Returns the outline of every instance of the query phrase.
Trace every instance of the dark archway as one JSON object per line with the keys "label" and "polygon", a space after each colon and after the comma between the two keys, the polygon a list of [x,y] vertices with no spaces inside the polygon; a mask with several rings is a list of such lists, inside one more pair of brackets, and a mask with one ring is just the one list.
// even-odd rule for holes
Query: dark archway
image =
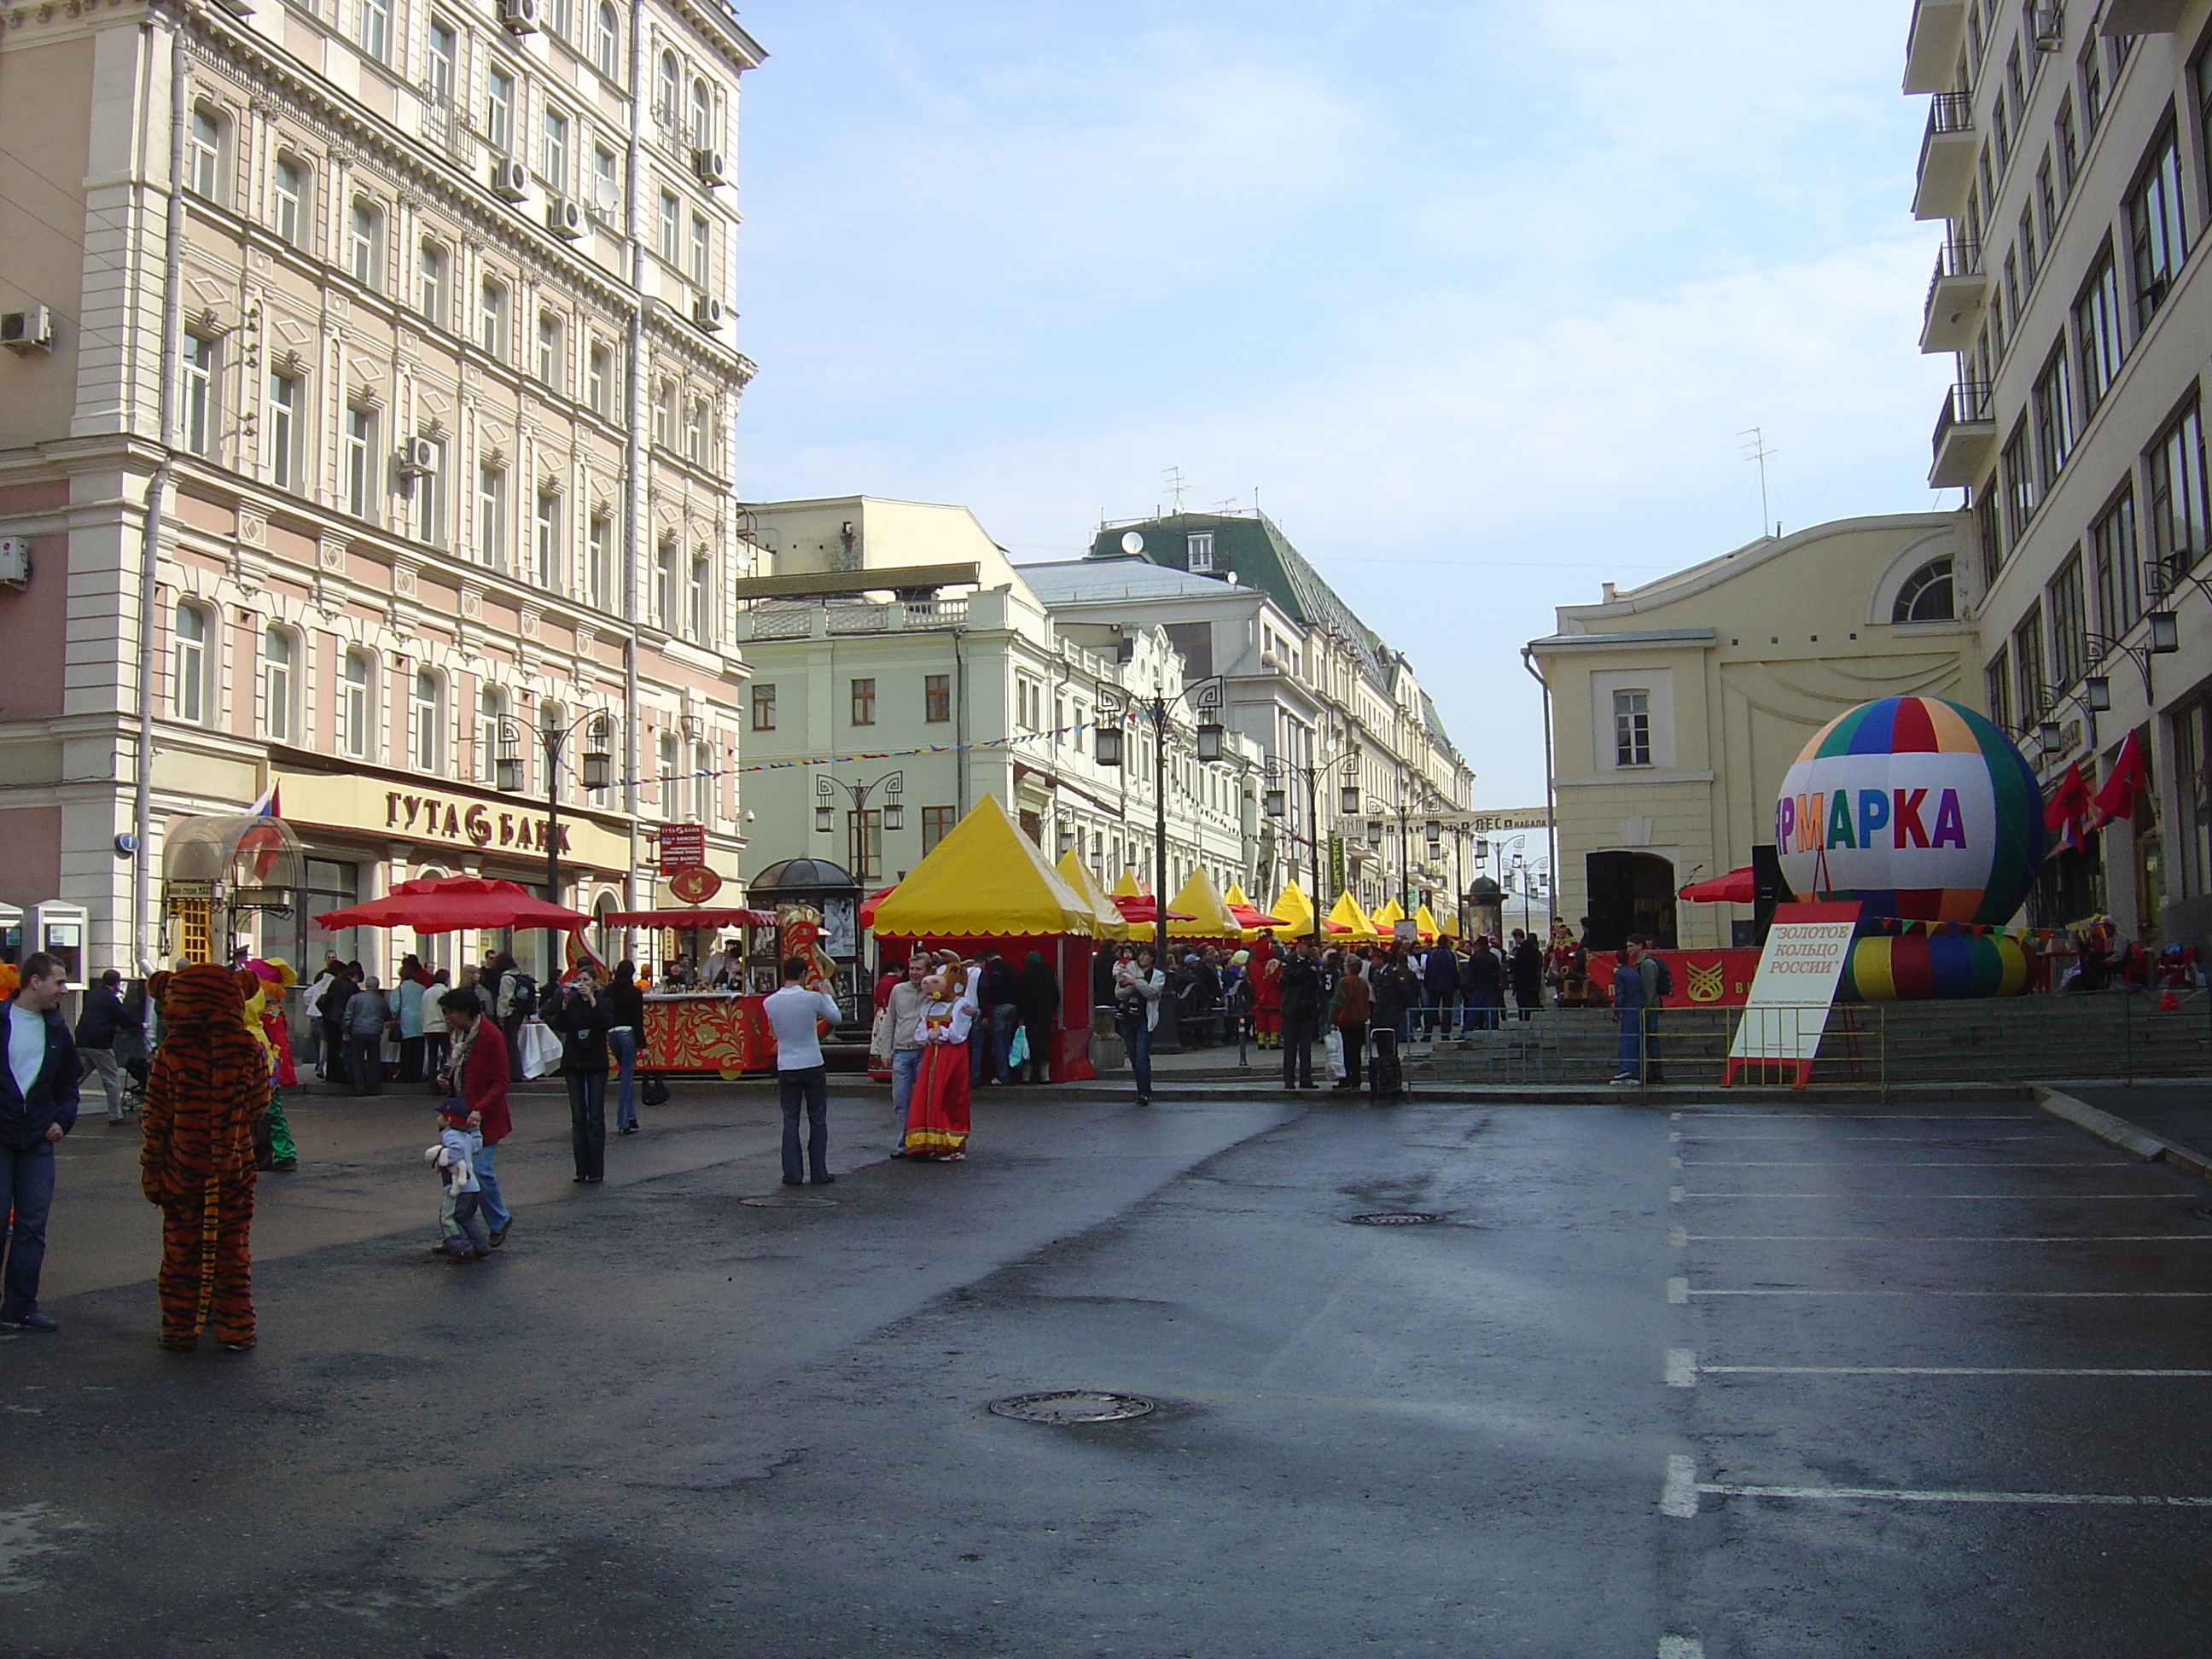
{"label": "dark archway", "polygon": [[1660,949],[1676,948],[1674,868],[1670,860],[1647,853],[1610,851],[1586,854],[1589,929],[1586,941],[1592,949],[1619,951],[1631,933],[1650,934]]}

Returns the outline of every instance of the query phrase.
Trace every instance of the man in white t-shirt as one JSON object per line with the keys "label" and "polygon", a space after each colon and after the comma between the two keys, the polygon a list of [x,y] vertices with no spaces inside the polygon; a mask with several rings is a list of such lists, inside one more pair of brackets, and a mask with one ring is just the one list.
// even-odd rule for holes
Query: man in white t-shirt
{"label": "man in white t-shirt", "polygon": [[[827,1019],[833,1026],[842,1016],[839,1006],[823,988],[804,983],[811,966],[804,957],[793,957],[783,963],[781,988],[764,999],[763,1007],[776,1041],[779,1086],[783,1120],[782,1152],[783,1183],[790,1187],[806,1183],[806,1164],[811,1162],[813,1184],[829,1184],[836,1178],[827,1169],[827,1104],[826,1067],[818,1042],[817,1021]],[[809,1123],[805,1162],[802,1161],[799,1123],[801,1102],[805,1105]]]}

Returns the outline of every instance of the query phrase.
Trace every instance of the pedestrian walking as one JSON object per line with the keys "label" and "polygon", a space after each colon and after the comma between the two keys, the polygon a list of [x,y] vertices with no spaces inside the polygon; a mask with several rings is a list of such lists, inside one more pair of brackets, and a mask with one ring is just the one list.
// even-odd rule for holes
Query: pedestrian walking
{"label": "pedestrian walking", "polygon": [[1645,981],[1626,950],[1611,978],[1614,1015],[1619,1025],[1618,1070],[1611,1083],[1620,1086],[1634,1086],[1643,1081],[1644,1057]]}
{"label": "pedestrian walking", "polygon": [[424,989],[422,1015],[424,1041],[422,1061],[423,1076],[434,1090],[441,1088],[437,1080],[446,1068],[449,1034],[442,1016],[442,999],[453,988],[451,978],[445,968],[434,969]]}
{"label": "pedestrian walking", "polygon": [[431,976],[415,953],[405,955],[391,998],[398,1037],[398,1080],[403,1083],[421,1083],[424,1079],[424,997]]}
{"label": "pedestrian walking", "polygon": [[608,1036],[611,1022],[610,1006],[599,992],[595,969],[588,961],[578,968],[571,982],[558,996],[545,1023],[562,1037],[560,1071],[566,1080],[571,1120],[574,1182],[597,1185],[604,1179],[605,1128],[605,1100],[610,1053]]}
{"label": "pedestrian walking", "polygon": [[1504,965],[1492,948],[1487,935],[1479,936],[1473,942],[1466,966],[1464,1030],[1497,1030],[1502,1021],[1505,981]]}
{"label": "pedestrian walking", "polygon": [[318,1081],[323,1079],[331,1058],[324,1041],[324,1029],[321,1011],[322,1002],[332,982],[343,968],[336,951],[326,950],[322,968],[314,980],[303,991],[301,1002],[311,1061]]}
{"label": "pedestrian walking", "polygon": [[921,1022],[925,994],[921,988],[932,966],[927,952],[917,947],[902,967],[902,977],[890,989],[885,1005],[893,1119],[902,1142],[915,1083],[924,1054]]}
{"label": "pedestrian walking", "polygon": [[0,1189],[4,1191],[13,1221],[0,1245],[5,1251],[4,1273],[0,1273],[0,1329],[52,1333],[59,1327],[37,1307],[47,1223],[55,1186],[54,1146],[73,1128],[76,1118],[82,1066],[70,1031],[58,1011],[66,984],[64,969],[53,957],[39,951],[21,963],[18,988],[7,1002],[7,1065],[0,1069]]}
{"label": "pedestrian walking", "polygon": [[481,1133],[483,1144],[473,1168],[480,1187],[480,1210],[486,1223],[489,1246],[495,1249],[504,1243],[514,1218],[502,1200],[496,1176],[496,1147],[512,1131],[512,1119],[507,1094],[511,1076],[503,1035],[484,1009],[474,988],[449,990],[439,1000],[448,1042],[447,1065],[439,1079],[449,1100],[457,1097],[466,1108],[469,1125]]}
{"label": "pedestrian walking", "polygon": [[314,1006],[319,1027],[323,1064],[319,1074],[333,1082],[348,1082],[354,1077],[346,1032],[345,1008],[364,978],[358,963],[337,963]]}
{"label": "pedestrian walking", "polygon": [[1325,1005],[1322,970],[1311,939],[1300,938],[1285,959],[1280,977],[1279,1031],[1282,1046],[1284,1087],[1287,1090],[1313,1088],[1311,1046],[1317,1037],[1317,1025]]}
{"label": "pedestrian walking", "polygon": [[391,1022],[391,1010],[376,976],[371,975],[346,1000],[343,1017],[346,1046],[356,1097],[383,1093],[382,1048],[386,1027]]}
{"label": "pedestrian walking", "polygon": [[250,1234],[256,1182],[254,1132],[269,1103],[270,1074],[264,1048],[244,1021],[247,996],[260,985],[256,975],[210,964],[198,964],[148,980],[162,1020],[162,1040],[151,1065],[143,1117],[142,1190],[163,1212],[162,1254],[157,1280],[162,1347],[179,1350],[195,1348],[204,1327],[228,1352],[252,1347],[258,1335],[251,1290]]}
{"label": "pedestrian walking", "polygon": [[1356,1090],[1361,1086],[1361,1057],[1366,1039],[1372,1007],[1371,990],[1361,961],[1356,956],[1347,962],[1332,999],[1331,1022],[1341,1042],[1345,1075],[1334,1085],[1336,1089]]}
{"label": "pedestrian walking", "polygon": [[1015,1004],[1027,1048],[1026,1063],[1032,1083],[1042,1085],[1049,1081],[1052,1037],[1060,1006],[1060,988],[1057,978],[1038,951],[1027,951],[1024,965],[1016,977],[1014,988]]}
{"label": "pedestrian walking", "polygon": [[1152,948],[1141,945],[1115,968],[1115,1023],[1131,1065],[1138,1105],[1149,1106],[1152,1091],[1151,1049],[1167,986],[1165,973],[1156,965]]}
{"label": "pedestrian walking", "polygon": [[636,1134],[640,1127],[635,1099],[635,1061],[645,1033],[644,999],[635,982],[635,963],[626,959],[617,963],[607,994],[610,1022],[608,1041],[617,1072],[616,1128],[619,1135]]}
{"label": "pedestrian walking", "polygon": [[469,1114],[464,1103],[450,1099],[439,1105],[437,1121],[438,1141],[425,1151],[425,1158],[440,1175],[442,1188],[440,1250],[450,1265],[462,1265],[488,1257],[492,1245],[481,1214],[481,1182],[474,1166],[483,1150],[483,1134],[469,1127]]}
{"label": "pedestrian walking", "polygon": [[920,1024],[923,1053],[900,1146],[892,1156],[927,1161],[964,1160],[970,1128],[970,1075],[965,1048],[988,1036],[981,1029],[975,995],[976,976],[948,951],[939,970],[922,980]]}
{"label": "pedestrian walking", "polygon": [[1423,993],[1419,975],[1406,959],[1401,947],[1393,947],[1390,951],[1375,959],[1370,969],[1372,1009],[1370,1028],[1375,1040],[1376,1072],[1396,1075],[1400,1047],[1414,1011],[1421,1006]]}
{"label": "pedestrian walking", "polygon": [[1635,965],[1644,989],[1644,1007],[1641,1020],[1644,1081],[1654,1085],[1663,1081],[1657,1024],[1662,1001],[1673,990],[1672,975],[1663,959],[1656,953],[1656,942],[1650,934],[1632,935],[1626,943],[1626,956]]}
{"label": "pedestrian walking", "polygon": [[981,1041],[970,1041],[970,1084],[996,1085],[1006,1080],[1008,1049],[1020,1015],[1015,995],[1016,974],[996,949],[986,946],[981,955],[978,1005],[986,1017],[986,1029]]}
{"label": "pedestrian walking", "polygon": [[518,965],[511,954],[502,951],[495,956],[482,981],[491,989],[494,1015],[507,1042],[511,1074],[520,1075],[522,1067],[519,1048],[519,1034],[524,1022],[538,1012],[539,990],[536,979]]}
{"label": "pedestrian walking", "polygon": [[[776,1041],[779,1092],[783,1123],[781,1153],[783,1183],[788,1187],[805,1184],[810,1177],[813,1184],[827,1184],[836,1180],[827,1164],[828,1133],[826,1066],[819,1042],[819,1025],[825,1020],[834,1026],[842,1018],[842,1010],[821,981],[806,982],[812,967],[806,957],[793,955],[782,964],[782,988],[763,1000],[763,1007]],[[805,1149],[802,1156],[799,1120],[803,1105],[808,1120]]]}
{"label": "pedestrian walking", "polygon": [[131,1036],[143,1042],[144,1033],[143,1020],[131,1016],[119,996],[123,976],[118,969],[108,969],[86,990],[73,1041],[86,1066],[86,1076],[97,1073],[107,1103],[106,1121],[112,1126],[126,1122],[128,1112],[124,1100],[125,1072],[115,1050],[118,1039]]}
{"label": "pedestrian walking", "polygon": [[1507,973],[1519,1019],[1526,1022],[1541,1004],[1545,965],[1544,951],[1532,935],[1517,928],[1511,934],[1512,944],[1506,960]]}

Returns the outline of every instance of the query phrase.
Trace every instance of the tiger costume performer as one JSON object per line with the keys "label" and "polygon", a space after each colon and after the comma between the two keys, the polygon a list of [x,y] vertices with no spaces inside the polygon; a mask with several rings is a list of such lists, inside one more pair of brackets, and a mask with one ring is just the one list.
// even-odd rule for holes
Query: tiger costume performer
{"label": "tiger costume performer", "polygon": [[222,1347],[236,1352],[252,1346],[256,1334],[250,1288],[249,1238],[255,1184],[254,1132],[270,1102],[270,1074],[263,1046],[243,1022],[247,999],[260,989],[255,975],[207,963],[151,975],[148,988],[162,1013],[162,1037],[152,1064],[143,1108],[142,1185],[147,1198],[164,1210],[163,1253],[158,1281],[163,1347],[188,1350],[197,1346],[203,1326],[210,1326]]}

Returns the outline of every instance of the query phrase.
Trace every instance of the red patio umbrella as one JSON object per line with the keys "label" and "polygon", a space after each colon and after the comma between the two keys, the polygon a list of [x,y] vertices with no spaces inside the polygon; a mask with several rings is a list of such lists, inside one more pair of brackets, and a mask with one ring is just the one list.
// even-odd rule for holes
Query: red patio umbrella
{"label": "red patio umbrella", "polygon": [[592,916],[535,897],[517,884],[476,877],[419,878],[400,883],[386,896],[317,915],[313,919],[327,931],[358,927],[405,927],[422,933],[467,929],[549,928],[569,932],[592,925]]}
{"label": "red patio umbrella", "polygon": [[1287,927],[1288,923],[1284,919],[1264,914],[1250,904],[1231,902],[1227,907],[1243,928],[1251,929]]}
{"label": "red patio umbrella", "polygon": [[1756,901],[1753,868],[1746,866],[1730,871],[1725,874],[1688,884],[1679,890],[1678,896],[1683,900],[1697,902],[1729,902],[1750,904]]}
{"label": "red patio umbrella", "polygon": [[[1157,925],[1159,919],[1154,898],[1146,895],[1109,895],[1125,922],[1131,924]],[[1191,915],[1168,909],[1165,914],[1168,921],[1194,920]]]}
{"label": "red patio umbrella", "polygon": [[897,884],[894,882],[866,896],[859,906],[858,914],[859,926],[865,930],[872,927],[878,906],[896,890]]}

